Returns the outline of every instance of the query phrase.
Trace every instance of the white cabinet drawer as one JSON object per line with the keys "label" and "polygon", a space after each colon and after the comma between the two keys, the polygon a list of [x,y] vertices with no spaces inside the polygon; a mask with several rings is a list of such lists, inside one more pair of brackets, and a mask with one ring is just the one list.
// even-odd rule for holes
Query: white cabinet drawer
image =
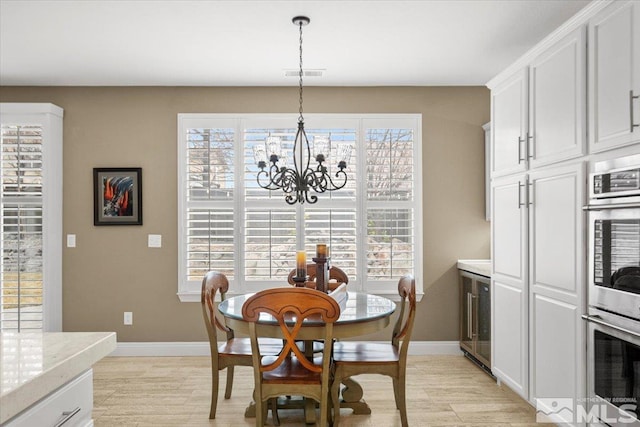
{"label": "white cabinet drawer", "polygon": [[7,422],[3,427],[52,427],[56,426],[67,427],[92,426],[93,384],[92,369],[90,369],[55,391]]}

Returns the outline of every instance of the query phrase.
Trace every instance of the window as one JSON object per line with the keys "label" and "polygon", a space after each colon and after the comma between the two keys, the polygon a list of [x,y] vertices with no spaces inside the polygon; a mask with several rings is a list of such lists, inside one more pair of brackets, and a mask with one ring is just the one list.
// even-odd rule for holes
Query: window
{"label": "window", "polygon": [[0,152],[1,171],[0,178],[0,250],[1,254],[0,309],[0,330],[5,331],[43,330],[48,331],[61,331],[61,293],[62,271],[61,257],[62,217],[62,109],[50,104],[0,104],[0,121],[1,125]]}
{"label": "window", "polygon": [[281,160],[290,165],[297,120],[295,115],[267,115],[179,114],[178,142],[179,252],[179,296],[182,301],[199,301],[201,279],[208,270],[217,270],[226,274],[231,282],[232,292],[252,292],[270,286],[282,285],[295,263],[296,246],[304,246],[311,260],[317,243],[328,243],[332,262],[350,275],[349,289],[395,295],[398,278],[408,272],[421,279],[422,238],[421,183],[421,115],[308,115],[304,120],[312,151],[314,138],[329,143],[328,168],[337,170],[336,154],[348,144],[354,147],[347,167],[348,181],[344,189],[319,195],[318,203],[288,205],[281,190],[270,191],[259,187],[255,179],[259,170],[254,159],[254,146],[274,137],[283,142]]}

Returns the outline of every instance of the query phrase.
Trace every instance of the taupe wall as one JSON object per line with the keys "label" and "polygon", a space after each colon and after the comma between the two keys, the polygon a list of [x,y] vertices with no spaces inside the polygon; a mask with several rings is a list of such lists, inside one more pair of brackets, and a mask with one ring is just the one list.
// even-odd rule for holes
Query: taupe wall
{"label": "taupe wall", "polygon": [[[65,331],[117,331],[119,341],[206,341],[199,303],[179,303],[177,296],[177,209],[176,146],[178,113],[288,113],[297,111],[297,88],[247,87],[194,88],[188,87],[0,87],[0,102],[50,102],[64,108],[64,233],[77,234],[77,247],[63,249],[63,327]],[[484,149],[482,125],[489,120],[489,91],[482,87],[306,87],[305,92],[305,113],[422,113],[424,198],[424,299],[419,303],[414,336],[415,340],[458,340],[458,292],[456,260],[463,258],[487,258],[489,254],[489,223],[484,220]],[[144,226],[93,227],[92,167],[138,166],[143,168]],[[147,234],[162,234],[162,249],[147,248]],[[123,311],[134,312],[134,326],[123,326]]]}

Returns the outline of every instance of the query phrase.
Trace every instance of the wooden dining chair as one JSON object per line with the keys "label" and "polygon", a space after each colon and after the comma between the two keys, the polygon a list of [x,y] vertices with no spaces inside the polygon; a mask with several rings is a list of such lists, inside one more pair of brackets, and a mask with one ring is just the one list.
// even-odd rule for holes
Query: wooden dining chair
{"label": "wooden dining chair", "polygon": [[334,343],[333,358],[334,377],[331,391],[334,415],[334,425],[339,425],[340,414],[339,397],[341,380],[360,374],[380,374],[392,377],[396,407],[400,411],[402,427],[408,426],[406,406],[405,386],[406,380],[406,360],[416,309],[416,302],[415,279],[410,275],[405,275],[398,282],[398,292],[401,298],[400,312],[393,330],[391,343],[376,343],[364,341],[342,341]]}
{"label": "wooden dining chair", "polygon": [[[236,338],[233,330],[227,327],[218,319],[217,312],[214,302],[216,293],[219,292],[223,301],[229,286],[227,277],[222,273],[210,270],[204,277],[202,282],[201,297],[202,312],[209,339],[211,355],[212,375],[212,394],[209,418],[214,419],[216,414],[219,382],[219,371],[227,368],[227,375],[224,399],[229,399],[231,395],[235,366],[253,366],[251,342],[249,338]],[[278,354],[282,349],[282,341],[278,339],[260,340],[261,351],[265,354]],[[216,329],[221,331],[227,336],[225,341],[218,343]]]}
{"label": "wooden dining chair", "polygon": [[[264,426],[266,412],[264,408],[268,399],[284,395],[304,396],[320,403],[319,426],[326,427],[328,420],[329,406],[331,345],[325,345],[321,356],[316,354],[308,356],[303,353],[296,343],[305,319],[312,318],[323,321],[318,325],[310,326],[327,343],[332,343],[333,325],[340,315],[340,308],[335,299],[328,295],[309,288],[274,288],[259,292],[248,299],[242,307],[243,318],[248,322],[253,353],[253,361],[255,382],[256,426],[260,427]],[[258,339],[262,334],[258,320],[261,313],[270,314],[277,322],[284,340],[284,350],[277,356],[266,356],[258,344]]]}
{"label": "wooden dining chair", "polygon": [[[332,280],[332,279],[336,281],[335,283],[330,282],[330,286],[329,290],[333,290],[343,283],[348,284],[349,279],[346,273],[341,269],[335,266],[331,266],[329,270],[329,279]],[[315,282],[316,276],[316,263],[308,263],[307,266],[307,274],[311,283],[311,281]],[[287,279],[289,284],[294,285],[296,284],[293,279],[296,273],[296,269],[292,269],[289,274]]]}

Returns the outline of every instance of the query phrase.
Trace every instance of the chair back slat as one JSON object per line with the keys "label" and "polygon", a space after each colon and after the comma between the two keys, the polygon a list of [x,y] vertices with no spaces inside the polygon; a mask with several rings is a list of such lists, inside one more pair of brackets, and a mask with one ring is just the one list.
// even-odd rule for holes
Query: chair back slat
{"label": "chair back slat", "polygon": [[[313,363],[313,356],[309,359],[297,346],[298,335],[303,325],[304,320],[312,317],[324,321],[324,326],[331,334],[333,323],[340,317],[340,308],[335,299],[326,294],[312,289],[302,288],[275,288],[259,292],[246,300],[242,308],[243,317],[246,321],[254,323],[258,321],[261,313],[269,314],[277,321],[284,339],[283,350],[277,358],[264,365],[260,364],[260,372],[267,372],[278,368],[289,356],[294,355],[305,368],[313,372],[322,372],[322,367]],[[255,331],[255,327],[250,329]],[[252,335],[252,340],[256,339]]]}
{"label": "chair back slat", "polygon": [[[233,331],[225,326],[218,318],[215,303],[215,296],[218,291],[221,296],[221,300],[225,300],[225,295],[229,287],[228,279],[224,274],[216,271],[209,271],[204,277],[202,281],[201,294],[201,299],[202,311],[210,343],[217,343],[217,337],[216,328],[226,333],[229,340],[234,337]],[[212,345],[212,352],[215,346],[217,351],[217,346]]]}
{"label": "chair back slat", "polygon": [[401,299],[401,303],[400,312],[393,331],[392,341],[393,345],[398,346],[401,340],[402,342],[401,353],[406,353],[410,339],[414,322],[416,309],[416,299],[415,280],[413,276],[409,275],[405,275],[399,280],[398,287],[398,292]]}

